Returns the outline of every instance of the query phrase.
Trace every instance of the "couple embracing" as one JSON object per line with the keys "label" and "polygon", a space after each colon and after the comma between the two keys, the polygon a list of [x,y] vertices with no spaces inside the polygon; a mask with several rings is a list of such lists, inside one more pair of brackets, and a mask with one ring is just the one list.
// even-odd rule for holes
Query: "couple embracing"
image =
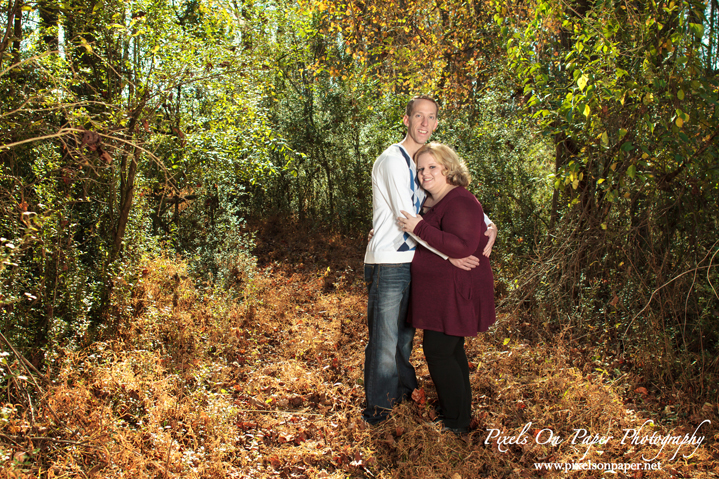
{"label": "couple embracing", "polygon": [[365,350],[365,378],[366,406],[362,416],[369,424],[377,424],[389,416],[392,406],[408,398],[418,385],[414,368],[410,361],[415,328],[424,329],[423,347],[430,373],[438,393],[443,427],[456,433],[468,432],[471,415],[471,392],[468,363],[464,349],[464,338],[487,330],[495,321],[493,278],[489,258],[497,233],[497,228],[484,213],[478,200],[465,189],[471,180],[467,167],[450,147],[436,143],[426,143],[438,125],[438,105],[432,98],[419,95],[408,102],[403,120],[408,132],[402,141],[389,147],[375,161],[372,172],[374,233],[368,245],[365,257],[365,279],[368,289],[368,318],[369,340]]}

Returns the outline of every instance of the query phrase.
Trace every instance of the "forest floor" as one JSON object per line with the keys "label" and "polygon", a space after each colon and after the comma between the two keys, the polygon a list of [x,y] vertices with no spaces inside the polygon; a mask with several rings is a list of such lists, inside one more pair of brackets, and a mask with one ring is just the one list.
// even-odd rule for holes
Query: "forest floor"
{"label": "forest floor", "polygon": [[[362,271],[363,241],[270,221],[257,226],[254,272],[238,268],[233,288],[196,284],[177,258],[155,258],[144,265],[139,283],[131,285],[132,299],[116,305],[126,318],[109,328],[105,338],[78,352],[64,351],[55,356],[51,378],[30,371],[9,381],[8,398],[27,390],[29,401],[4,403],[0,416],[0,451],[3,477],[194,478],[472,478],[558,477],[719,478],[718,404],[697,404],[687,394],[646,382],[633,358],[610,357],[600,348],[574,342],[569,332],[540,333],[542,320],[531,321],[500,311],[498,324],[490,332],[467,341],[473,392],[473,431],[461,437],[439,431],[432,421],[436,395],[423,357],[419,330],[413,355],[421,388],[410,402],[397,406],[388,422],[369,428],[360,418],[364,395],[362,381],[366,328],[366,294]],[[16,358],[7,357],[7,372],[20,370]]]}

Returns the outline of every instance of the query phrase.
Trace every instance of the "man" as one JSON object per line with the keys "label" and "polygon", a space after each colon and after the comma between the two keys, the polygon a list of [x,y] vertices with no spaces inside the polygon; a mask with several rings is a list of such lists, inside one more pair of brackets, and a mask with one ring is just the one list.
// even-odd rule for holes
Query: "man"
{"label": "man", "polygon": [[[365,255],[365,281],[368,287],[368,318],[369,340],[365,350],[365,377],[366,407],[362,416],[369,424],[376,424],[388,418],[392,406],[410,397],[413,390],[418,386],[415,371],[409,360],[415,331],[406,321],[410,281],[410,267],[418,241],[444,258],[448,258],[417,238],[402,232],[396,221],[402,210],[417,214],[425,195],[416,182],[416,167],[411,158],[418,149],[428,141],[438,124],[438,104],[428,96],[414,97],[408,104],[403,119],[408,132],[402,141],[389,147],[375,161],[372,173],[373,201],[373,235],[370,240]],[[489,256],[497,234],[497,227],[485,216],[488,227],[487,234],[490,238],[483,255]],[[456,266],[468,270],[478,265],[478,259],[472,256],[462,259],[448,259]]]}

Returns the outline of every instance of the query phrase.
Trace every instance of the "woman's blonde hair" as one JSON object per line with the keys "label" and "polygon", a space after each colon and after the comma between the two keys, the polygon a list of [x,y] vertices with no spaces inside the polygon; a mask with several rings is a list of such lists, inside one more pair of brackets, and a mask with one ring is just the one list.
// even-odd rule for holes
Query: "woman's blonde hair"
{"label": "woman's blonde hair", "polygon": [[435,161],[444,168],[444,174],[449,185],[467,187],[471,181],[471,176],[467,167],[464,162],[451,147],[437,142],[431,142],[422,146],[414,155],[415,164],[421,154],[430,153],[434,157]]}

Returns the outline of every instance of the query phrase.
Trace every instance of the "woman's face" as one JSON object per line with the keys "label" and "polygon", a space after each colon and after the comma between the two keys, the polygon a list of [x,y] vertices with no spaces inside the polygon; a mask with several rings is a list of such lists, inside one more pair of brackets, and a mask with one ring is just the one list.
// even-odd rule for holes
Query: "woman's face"
{"label": "woman's face", "polygon": [[432,194],[441,191],[448,183],[444,173],[445,173],[445,168],[438,163],[430,152],[423,152],[417,159],[417,172],[420,185],[427,191]]}

